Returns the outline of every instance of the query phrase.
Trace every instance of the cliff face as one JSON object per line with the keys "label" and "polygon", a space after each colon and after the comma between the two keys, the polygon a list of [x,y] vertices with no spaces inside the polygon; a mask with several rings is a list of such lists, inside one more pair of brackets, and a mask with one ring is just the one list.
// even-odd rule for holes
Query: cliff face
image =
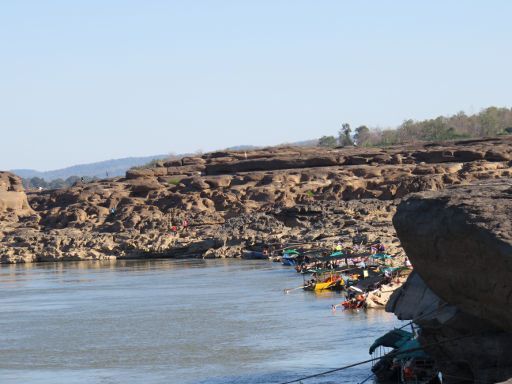
{"label": "cliff face", "polygon": [[474,185],[451,187],[439,192],[425,192],[411,195],[399,204],[393,222],[404,249],[414,265],[416,274],[411,277],[401,290],[394,295],[386,308],[402,319],[414,319],[421,328],[421,340],[441,368],[448,383],[496,383],[512,377],[512,356],[509,352],[512,347],[512,263],[512,179],[505,178],[498,181],[478,183]]}
{"label": "cliff face", "polygon": [[[243,152],[231,151],[209,153],[202,156],[158,163],[154,168],[129,170],[125,177],[84,184],[79,183],[67,189],[29,193],[29,203],[37,214],[32,219],[12,222],[9,228],[4,228],[0,240],[0,261],[9,263],[38,260],[97,259],[116,257],[165,256],[230,257],[240,255],[240,248],[257,244],[300,241],[330,244],[340,238],[380,239],[391,245],[391,252],[401,252],[391,221],[397,202],[412,192],[440,190],[448,186],[511,176],[512,138],[498,139],[380,149],[354,148],[333,149],[284,147]],[[184,219],[190,223],[190,228],[173,235],[170,229],[173,225],[180,227]]]}

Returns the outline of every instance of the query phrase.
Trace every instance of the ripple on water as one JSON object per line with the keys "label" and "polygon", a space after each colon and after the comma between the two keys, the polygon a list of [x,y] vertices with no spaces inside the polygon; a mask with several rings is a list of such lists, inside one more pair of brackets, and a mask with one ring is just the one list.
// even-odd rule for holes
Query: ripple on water
{"label": "ripple on water", "polygon": [[[90,263],[35,264],[28,266],[7,266],[0,269],[0,383],[175,383],[198,384],[237,383],[278,383],[368,358],[368,347],[374,339],[398,323],[393,316],[382,311],[352,312],[330,312],[330,305],[341,301],[341,295],[330,293],[319,296],[299,290],[284,295],[283,288],[300,286],[303,278],[291,269],[261,261],[152,260]],[[366,378],[369,373],[368,365],[305,382],[310,383],[352,383]]]}

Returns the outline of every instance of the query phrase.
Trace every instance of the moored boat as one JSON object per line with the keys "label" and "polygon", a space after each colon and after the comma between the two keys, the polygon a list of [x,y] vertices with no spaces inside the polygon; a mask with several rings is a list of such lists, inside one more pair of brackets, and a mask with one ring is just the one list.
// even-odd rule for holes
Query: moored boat
{"label": "moored boat", "polygon": [[268,254],[267,256],[264,252],[251,250],[243,250],[241,255],[242,259],[268,259]]}
{"label": "moored boat", "polygon": [[288,249],[283,251],[282,261],[282,265],[287,266],[294,266],[298,264],[299,260],[298,259],[301,255],[297,250],[293,249]]}
{"label": "moored boat", "polygon": [[397,383],[406,384],[410,383],[425,384],[429,384],[440,383],[438,376],[439,372],[435,367],[434,362],[422,348],[415,334],[401,329],[394,329],[374,341],[369,350],[370,355],[381,358],[372,366],[372,371],[375,375],[378,383]]}

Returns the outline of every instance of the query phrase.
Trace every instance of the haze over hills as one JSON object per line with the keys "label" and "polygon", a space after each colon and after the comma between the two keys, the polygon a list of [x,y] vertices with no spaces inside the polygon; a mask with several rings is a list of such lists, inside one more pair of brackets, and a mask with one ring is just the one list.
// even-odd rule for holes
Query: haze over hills
{"label": "haze over hills", "polygon": [[44,171],[40,171],[32,169],[14,169],[10,171],[23,178],[39,177],[49,181],[61,178],[61,179],[65,179],[71,176],[88,177],[95,177],[102,178],[107,177],[122,176],[130,168],[143,165],[153,160],[167,157],[167,155],[157,155],[142,157],[131,157],[107,160],[93,163],[81,164],[54,170]]}
{"label": "haze over hills", "polygon": [[[40,171],[32,169],[14,169],[9,170],[23,179],[29,179],[35,177],[39,177],[47,181],[59,179],[66,179],[72,176],[98,178],[124,176],[127,170],[131,168],[144,165],[154,160],[169,157],[169,155],[164,154],[141,157],[131,157],[107,160],[98,162],[75,165],[59,169],[46,171]],[[260,147],[251,145],[240,145],[227,148],[225,150],[252,150]],[[307,146],[316,145],[317,140],[309,140],[293,143],[290,145],[303,146]],[[174,156],[180,157],[192,155],[189,153],[185,154],[179,154]]]}

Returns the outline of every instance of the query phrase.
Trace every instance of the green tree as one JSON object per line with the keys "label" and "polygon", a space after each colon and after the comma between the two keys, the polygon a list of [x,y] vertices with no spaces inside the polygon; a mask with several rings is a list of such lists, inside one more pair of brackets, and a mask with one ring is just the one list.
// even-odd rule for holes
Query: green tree
{"label": "green tree", "polygon": [[322,136],[318,141],[318,145],[324,147],[332,147],[330,148],[336,147],[337,143],[337,141],[335,137],[333,136]]}
{"label": "green tree", "polygon": [[356,128],[354,137],[355,141],[358,146],[367,146],[369,143],[370,138],[371,134],[370,130],[367,126],[363,125]]}
{"label": "green tree", "polygon": [[354,145],[351,136],[351,131],[350,124],[346,123],[343,123],[342,126],[341,130],[339,132],[338,137],[339,145],[344,146]]}
{"label": "green tree", "polygon": [[399,143],[398,130],[394,129],[386,129],[388,130],[383,130],[381,133],[381,138],[379,143],[377,144],[386,146],[387,145],[393,145]]}
{"label": "green tree", "polygon": [[32,177],[29,181],[29,183],[30,187],[35,188],[46,188],[48,185],[46,181],[42,178],[38,177]]}
{"label": "green tree", "polygon": [[500,127],[500,123],[499,112],[498,108],[494,107],[489,107],[478,114],[478,118],[480,125],[480,134],[483,136],[495,136],[506,127]]}
{"label": "green tree", "polygon": [[53,180],[48,184],[48,188],[53,189],[57,189],[64,188],[68,186],[64,180],[60,178]]}

